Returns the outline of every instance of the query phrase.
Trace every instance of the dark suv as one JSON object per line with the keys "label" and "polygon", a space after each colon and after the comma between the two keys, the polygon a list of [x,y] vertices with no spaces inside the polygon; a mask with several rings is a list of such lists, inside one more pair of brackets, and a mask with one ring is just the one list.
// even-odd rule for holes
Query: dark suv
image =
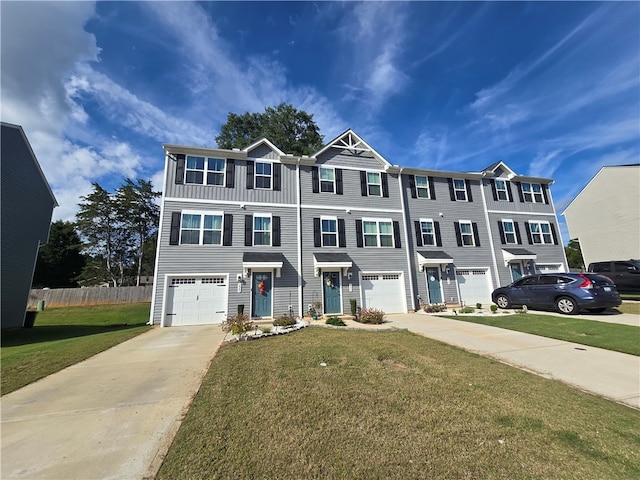
{"label": "dark suv", "polygon": [[617,290],[621,293],[640,294],[640,260],[631,260],[622,261],[607,261],[591,263],[588,268],[589,272],[597,273],[609,278],[615,283]]}
{"label": "dark suv", "polygon": [[605,311],[609,307],[614,307],[621,304],[621,299],[612,281],[606,277],[590,273],[579,274],[569,273],[556,273],[552,274],[541,274],[526,276],[507,286],[498,288],[492,292],[492,301],[502,309],[523,305],[535,309],[555,309],[561,313],[574,314],[582,310],[598,313]]}

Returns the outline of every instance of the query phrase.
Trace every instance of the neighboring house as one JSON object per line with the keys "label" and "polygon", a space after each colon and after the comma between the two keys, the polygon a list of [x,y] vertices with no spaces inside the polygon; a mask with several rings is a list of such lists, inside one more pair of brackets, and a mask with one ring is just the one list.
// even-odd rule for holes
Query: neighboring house
{"label": "neighboring house", "polygon": [[493,289],[527,273],[538,271],[568,271],[549,187],[553,180],[518,176],[501,161],[478,173],[451,172],[400,167],[388,162],[353,131],[348,129],[311,157],[287,155],[264,138],[240,151],[164,144],[166,161],[151,321],[161,326],[218,323],[236,312],[239,304],[253,318],[273,318],[290,312],[302,316],[314,302],[321,302],[324,314],[349,313],[352,297],[361,308],[379,308],[390,314],[416,309],[422,303],[487,304]]}
{"label": "neighboring house", "polygon": [[1,127],[1,245],[1,327],[21,327],[24,323],[26,310],[39,247],[47,242],[51,223],[52,212],[57,203],[53,194],[27,139],[22,127],[2,122]]}
{"label": "neighboring house", "polygon": [[603,167],[580,192],[563,212],[571,238],[579,240],[585,268],[591,263],[600,261],[640,259],[640,163],[631,165],[609,166]]}

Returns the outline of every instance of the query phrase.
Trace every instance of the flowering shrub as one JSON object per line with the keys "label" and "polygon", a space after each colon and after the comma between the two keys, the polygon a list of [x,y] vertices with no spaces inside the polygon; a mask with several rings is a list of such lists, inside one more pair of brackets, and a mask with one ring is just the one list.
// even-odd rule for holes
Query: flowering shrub
{"label": "flowering shrub", "polygon": [[276,326],[291,326],[296,324],[296,319],[292,317],[285,315],[284,315],[277,318],[273,321],[273,325]]}
{"label": "flowering shrub", "polygon": [[223,322],[221,326],[223,331],[237,335],[241,338],[245,336],[248,331],[253,330],[254,324],[247,315],[242,313],[234,316],[230,316]]}
{"label": "flowering shrub", "polygon": [[383,323],[383,319],[385,314],[382,310],[372,308],[370,309],[362,309],[358,318],[359,323],[372,324],[379,324]]}
{"label": "flowering shrub", "polygon": [[432,313],[445,312],[447,308],[446,305],[438,304],[432,304],[430,305],[425,305],[423,309],[426,313]]}

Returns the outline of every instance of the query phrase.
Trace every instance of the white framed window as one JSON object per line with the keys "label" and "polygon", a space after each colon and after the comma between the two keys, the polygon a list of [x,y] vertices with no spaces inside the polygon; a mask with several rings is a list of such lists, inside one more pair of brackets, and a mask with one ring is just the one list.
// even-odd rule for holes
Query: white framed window
{"label": "white framed window", "polygon": [[367,191],[369,196],[382,196],[382,189],[381,174],[378,172],[366,172],[367,182]]}
{"label": "white framed window", "polygon": [[464,179],[453,179],[454,194],[456,201],[467,201],[467,197],[466,182]]}
{"label": "white framed window", "polygon": [[421,232],[422,238],[422,244],[426,246],[429,245],[436,245],[434,223],[432,219],[420,219]]}
{"label": "white framed window", "polygon": [[364,247],[394,247],[393,222],[389,219],[363,219],[363,225]]}
{"label": "white framed window", "polygon": [[474,235],[473,231],[472,222],[468,221],[460,221],[459,223],[460,227],[461,239],[463,246],[475,246]]}
{"label": "white framed window", "polygon": [[267,162],[255,161],[255,189],[272,189],[272,163]]}
{"label": "white framed window", "polygon": [[223,221],[223,212],[194,212],[186,211],[182,213],[180,231],[180,244],[205,245],[222,245]]}
{"label": "white framed window", "polygon": [[253,220],[253,245],[256,246],[262,245],[271,246],[272,230],[272,220],[271,215],[263,215],[254,215]]}
{"label": "white framed window", "polygon": [[415,180],[416,194],[418,198],[430,198],[430,193],[429,189],[428,176],[415,176]]}
{"label": "white framed window", "polygon": [[332,246],[338,246],[337,217],[321,217],[321,231],[322,245],[323,247]]}
{"label": "white framed window", "polygon": [[533,244],[554,244],[553,239],[549,222],[533,221],[529,221],[529,227]]}
{"label": "white framed window", "polygon": [[524,201],[528,203],[544,203],[544,201],[541,184],[536,183],[525,183],[524,181],[521,185],[523,196]]}
{"label": "white framed window", "polygon": [[321,192],[326,192],[335,193],[335,171],[333,168],[325,167],[319,167],[320,189]]}
{"label": "white framed window", "polygon": [[225,174],[226,160],[221,158],[215,158],[187,155],[185,167],[185,184],[201,184],[223,186],[225,183]]}
{"label": "white framed window", "polygon": [[498,200],[502,200],[506,201],[509,199],[508,195],[507,184],[507,180],[497,179],[496,178],[495,183],[496,192]]}
{"label": "white framed window", "polygon": [[504,233],[505,243],[508,244],[517,244],[517,239],[513,220],[507,219],[503,219],[502,224]]}

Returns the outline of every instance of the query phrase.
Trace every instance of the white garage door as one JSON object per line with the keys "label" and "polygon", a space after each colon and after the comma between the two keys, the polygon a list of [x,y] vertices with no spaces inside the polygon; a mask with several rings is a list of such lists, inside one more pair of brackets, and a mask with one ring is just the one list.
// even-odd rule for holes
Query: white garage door
{"label": "white garage door", "polygon": [[214,276],[210,277],[176,278],[170,279],[168,287],[167,313],[165,326],[218,324],[225,320],[227,312],[228,284],[226,277],[222,276]]}
{"label": "white garage door", "polygon": [[491,302],[491,291],[488,270],[484,269],[462,269],[457,271],[457,279],[460,291],[461,301],[466,305],[475,305],[476,303],[487,304]]}
{"label": "white garage door", "polygon": [[402,274],[398,273],[368,273],[362,275],[363,308],[374,308],[383,310],[386,313],[406,313],[405,298],[405,292]]}

